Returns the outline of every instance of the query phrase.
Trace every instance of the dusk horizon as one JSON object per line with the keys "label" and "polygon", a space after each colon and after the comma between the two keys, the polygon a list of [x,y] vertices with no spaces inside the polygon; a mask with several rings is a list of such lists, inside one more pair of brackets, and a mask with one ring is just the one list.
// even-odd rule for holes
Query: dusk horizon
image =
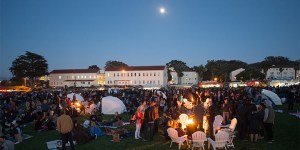
{"label": "dusk horizon", "polygon": [[2,0],[0,4],[1,13],[0,56],[0,78],[8,78],[12,77],[9,69],[16,58],[27,51],[41,55],[48,61],[49,66],[48,71],[56,69],[84,69],[91,65],[97,65],[103,70],[106,61],[113,60],[120,61],[132,66],[145,66],[164,65],[172,60],[180,60],[184,62],[190,67],[207,64],[207,60],[239,60],[250,64],[262,61],[267,56],[282,56],[294,61],[300,58],[299,0],[285,1],[276,0],[258,1],[190,1],[138,1],[134,0],[126,1],[91,1],[87,2],[69,1],[14,1]]}

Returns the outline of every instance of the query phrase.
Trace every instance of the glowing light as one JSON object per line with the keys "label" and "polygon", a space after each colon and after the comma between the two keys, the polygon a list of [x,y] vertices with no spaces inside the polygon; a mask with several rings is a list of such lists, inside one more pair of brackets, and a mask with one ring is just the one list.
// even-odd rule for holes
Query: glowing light
{"label": "glowing light", "polygon": [[161,7],[160,9],[160,13],[163,14],[166,12],[165,8]]}
{"label": "glowing light", "polygon": [[188,119],[186,123],[189,124],[193,124],[194,123],[193,119]]}

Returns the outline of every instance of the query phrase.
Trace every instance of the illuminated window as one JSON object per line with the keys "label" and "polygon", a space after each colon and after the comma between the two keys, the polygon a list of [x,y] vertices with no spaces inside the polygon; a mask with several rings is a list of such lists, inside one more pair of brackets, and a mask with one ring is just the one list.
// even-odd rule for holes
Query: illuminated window
{"label": "illuminated window", "polygon": [[93,76],[89,76],[90,80],[92,77]]}
{"label": "illuminated window", "polygon": [[96,79],[96,76],[94,76],[94,79]]}
{"label": "illuminated window", "polygon": [[61,79],[61,76],[59,76],[59,79]]}
{"label": "illuminated window", "polygon": [[108,72],[107,76],[109,77],[110,75]]}

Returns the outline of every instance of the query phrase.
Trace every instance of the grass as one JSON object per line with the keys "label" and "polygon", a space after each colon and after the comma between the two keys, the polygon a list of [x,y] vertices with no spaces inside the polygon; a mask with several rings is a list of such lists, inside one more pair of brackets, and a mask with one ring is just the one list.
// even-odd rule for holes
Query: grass
{"label": "grass", "polygon": [[[285,111],[282,113],[276,113],[274,128],[274,137],[275,141],[271,144],[267,144],[265,140],[259,140],[257,143],[253,144],[248,141],[240,141],[237,139],[234,140],[235,148],[238,150],[245,146],[249,150],[293,150],[300,149],[300,119],[288,114],[287,105],[277,106],[276,105],[275,109],[280,109]],[[75,146],[76,150],[98,149],[105,150],[116,150],[120,149],[125,150],[162,150],[167,149],[173,150],[178,149],[178,145],[174,143],[170,149],[170,141],[165,141],[163,136],[155,135],[154,140],[150,142],[144,142],[140,140],[134,140],[134,132],[135,128],[134,123],[125,127],[132,133],[132,136],[124,139],[118,143],[112,143],[112,136],[103,136],[86,144],[80,145]],[[22,150],[26,149],[33,150],[40,150],[47,149],[46,142],[49,141],[59,139],[59,135],[56,130],[44,132],[39,133],[33,130],[33,125],[29,125],[24,129],[24,133],[34,136],[16,145],[16,150]],[[300,110],[300,104],[295,104],[295,110]],[[84,117],[76,118],[79,122],[83,121]],[[113,116],[105,116],[104,119],[108,119]],[[188,147],[185,145],[180,149],[185,149]],[[128,116],[123,116],[123,118],[128,119]],[[206,148],[207,150],[207,143]]]}

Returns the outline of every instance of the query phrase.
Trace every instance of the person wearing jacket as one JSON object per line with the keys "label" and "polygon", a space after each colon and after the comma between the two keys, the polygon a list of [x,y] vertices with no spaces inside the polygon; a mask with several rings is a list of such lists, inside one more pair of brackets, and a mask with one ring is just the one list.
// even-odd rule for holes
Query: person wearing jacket
{"label": "person wearing jacket", "polygon": [[144,120],[146,124],[146,128],[144,129],[144,133],[145,139],[143,141],[153,140],[154,132],[154,123],[157,118],[158,120],[156,113],[156,109],[157,109],[155,105],[156,105],[156,102],[155,101],[151,101],[150,105],[149,106],[145,111],[144,118]]}
{"label": "person wearing jacket", "polygon": [[263,123],[264,121],[264,125],[266,132],[267,138],[267,142],[270,143],[272,143],[273,139],[273,128],[272,130],[274,123],[275,117],[275,113],[273,108],[272,106],[272,102],[268,100],[265,100],[264,103],[266,107],[265,109]]}

